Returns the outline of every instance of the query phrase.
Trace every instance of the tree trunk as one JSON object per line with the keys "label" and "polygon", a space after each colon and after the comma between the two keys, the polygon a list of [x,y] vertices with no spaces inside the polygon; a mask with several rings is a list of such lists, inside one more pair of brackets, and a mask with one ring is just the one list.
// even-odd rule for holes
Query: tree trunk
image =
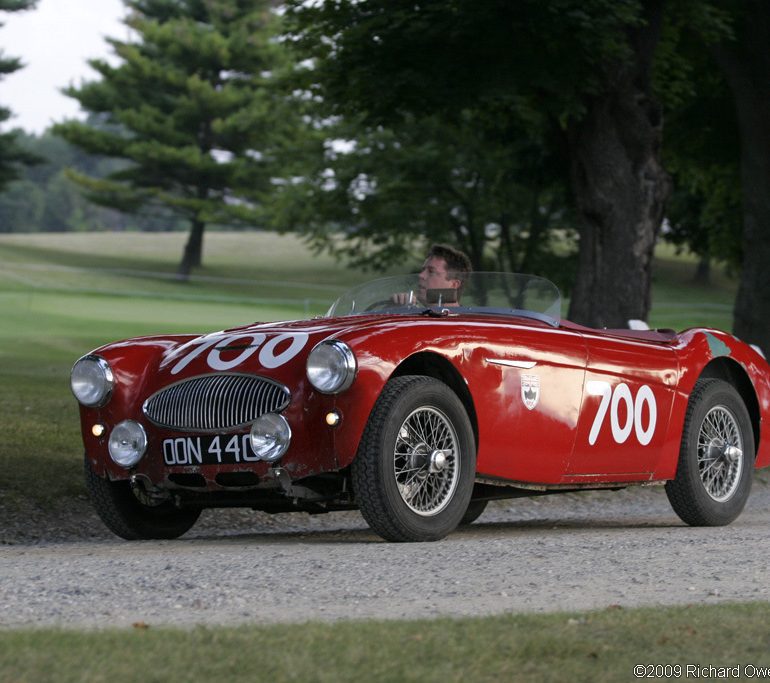
{"label": "tree trunk", "polygon": [[743,258],[739,287],[734,307],[734,333],[743,340],[759,345],[766,353],[770,352],[770,234],[770,101],[767,96],[770,85],[770,7],[765,0],[754,0],[743,3],[746,13],[745,22],[736,26],[741,38],[738,44],[717,46],[713,51],[734,95],[741,143],[741,178],[743,202],[743,231],[742,236]]}
{"label": "tree trunk", "polygon": [[650,307],[651,265],[655,241],[660,228],[671,183],[660,161],[662,120],[660,108],[652,97],[650,80],[652,60],[660,32],[661,6],[660,2],[646,2],[645,7],[647,23],[630,33],[629,42],[633,52],[631,63],[618,65],[605,73],[606,91],[589,102],[586,116],[567,130],[571,162],[572,185],[580,221],[580,238],[578,270],[568,316],[576,322],[595,327],[626,327],[628,319],[647,319]]}
{"label": "tree trunk", "polygon": [[698,261],[693,279],[694,283],[701,285],[707,285],[710,283],[711,265],[711,258],[707,255],[700,256]]}
{"label": "tree trunk", "polygon": [[191,220],[191,226],[188,238],[177,273],[179,279],[187,280],[191,272],[192,268],[201,266],[202,260],[202,250],[203,236],[206,223],[197,218]]}

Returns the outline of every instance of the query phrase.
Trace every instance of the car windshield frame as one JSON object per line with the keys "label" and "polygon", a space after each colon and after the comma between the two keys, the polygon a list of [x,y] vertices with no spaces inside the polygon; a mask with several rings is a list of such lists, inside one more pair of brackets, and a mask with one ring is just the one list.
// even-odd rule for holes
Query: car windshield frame
{"label": "car windshield frame", "polygon": [[445,289],[437,290],[421,289],[418,274],[387,277],[367,282],[349,290],[339,297],[328,310],[326,316],[330,318],[367,315],[420,315],[441,316],[471,314],[522,317],[533,319],[557,327],[561,320],[561,296],[557,286],[543,277],[515,273],[493,272],[477,272],[469,274],[459,290]]}

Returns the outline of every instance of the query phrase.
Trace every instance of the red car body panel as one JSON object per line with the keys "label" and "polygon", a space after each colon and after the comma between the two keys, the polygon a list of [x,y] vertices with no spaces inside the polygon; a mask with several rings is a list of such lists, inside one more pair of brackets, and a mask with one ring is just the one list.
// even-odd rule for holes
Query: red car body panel
{"label": "red car body panel", "polygon": [[[158,391],[180,380],[220,372],[248,373],[266,377],[289,388],[291,400],[283,414],[292,428],[292,442],[279,464],[294,481],[347,468],[354,459],[370,414],[386,382],[395,374],[436,373],[450,382],[466,404],[477,440],[477,477],[482,481],[524,485],[580,487],[669,480],[675,476],[688,397],[706,368],[738,378],[754,407],[758,467],[770,465],[770,367],[758,352],[726,333],[696,328],[677,335],[672,333],[595,330],[564,322],[557,326],[524,317],[451,314],[442,318],[413,315],[365,315],[281,323],[257,324],[201,337],[176,335],[140,338],[107,345],[93,352],[111,365],[116,380],[110,401],[102,408],[80,408],[85,451],[95,473],[116,480],[142,474],[156,485],[167,485],[171,474],[201,474],[209,491],[227,489],[215,480],[220,473],[249,471],[264,479],[272,466],[262,461],[204,466],[185,459],[185,441],[190,435],[154,426],[143,416],[143,402]],[[321,394],[308,383],[305,366],[308,354],[318,342],[328,339],[342,340],[355,352],[358,374],[349,389],[335,396]],[[129,471],[111,461],[106,445],[110,429],[124,418],[142,422],[148,434],[147,454]],[[330,410],[338,410],[342,421],[332,428],[324,422]],[[164,455],[163,441],[176,438],[179,442]],[[100,437],[91,432],[95,424],[107,427]],[[249,434],[247,426],[232,433]]]}

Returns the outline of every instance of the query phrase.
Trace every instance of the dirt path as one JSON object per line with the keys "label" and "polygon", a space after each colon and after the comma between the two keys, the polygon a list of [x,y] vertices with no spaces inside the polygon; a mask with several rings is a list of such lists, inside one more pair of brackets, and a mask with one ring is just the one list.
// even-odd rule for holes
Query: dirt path
{"label": "dirt path", "polygon": [[260,623],[353,618],[407,618],[564,610],[770,599],[766,570],[770,547],[770,487],[756,481],[747,509],[734,524],[720,528],[688,528],[674,516],[661,488],[565,495],[494,504],[475,525],[458,531],[443,541],[429,544],[387,544],[369,531],[357,513],[336,513],[324,516],[211,513],[187,536],[179,541],[128,543],[109,536],[87,510],[51,526],[32,543],[16,535],[0,547],[0,627],[57,625],[79,627],[128,626],[135,622],[178,625]]}

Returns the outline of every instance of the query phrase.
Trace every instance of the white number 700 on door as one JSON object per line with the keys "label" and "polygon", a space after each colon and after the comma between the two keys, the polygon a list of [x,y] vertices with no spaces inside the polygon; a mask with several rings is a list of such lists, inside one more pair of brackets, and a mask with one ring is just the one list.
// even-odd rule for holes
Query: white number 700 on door
{"label": "white number 700 on door", "polygon": [[[628,384],[621,383],[613,388],[607,381],[589,381],[586,386],[587,394],[594,396],[601,396],[601,401],[590,431],[588,439],[590,445],[595,445],[609,411],[610,426],[613,438],[618,445],[624,443],[634,430],[638,442],[644,446],[649,444],[654,434],[657,420],[657,408],[655,396],[651,388],[647,385],[640,386],[634,398]],[[619,406],[622,402],[626,405],[625,422],[621,426]],[[646,403],[648,410],[647,425],[643,424],[643,411]]]}

